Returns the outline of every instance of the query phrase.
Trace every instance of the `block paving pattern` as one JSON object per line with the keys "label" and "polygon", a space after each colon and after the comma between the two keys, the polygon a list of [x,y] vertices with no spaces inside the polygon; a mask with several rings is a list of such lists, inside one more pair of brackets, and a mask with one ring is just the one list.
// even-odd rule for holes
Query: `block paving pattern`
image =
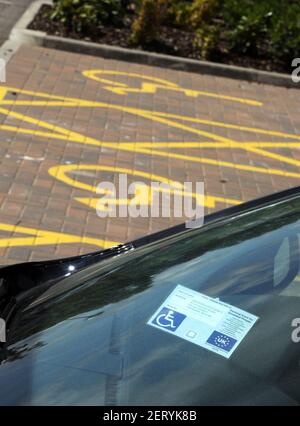
{"label": "block paving pattern", "polygon": [[[154,174],[175,181],[205,181],[205,193],[212,200],[206,204],[206,213],[298,185],[300,175],[300,111],[299,90],[283,88],[118,61],[30,46],[22,46],[8,64],[6,84],[0,84],[0,248],[1,264],[15,263],[77,255],[110,246],[115,242],[125,242],[173,225],[184,220],[172,218],[99,218],[91,202],[97,198],[92,189],[101,181],[116,182],[120,170],[130,170],[129,181],[140,180],[149,182]],[[68,179],[63,180],[48,172],[72,165],[76,167],[64,174]],[[145,179],[134,173],[145,172]],[[94,70],[87,77],[86,70]]]}

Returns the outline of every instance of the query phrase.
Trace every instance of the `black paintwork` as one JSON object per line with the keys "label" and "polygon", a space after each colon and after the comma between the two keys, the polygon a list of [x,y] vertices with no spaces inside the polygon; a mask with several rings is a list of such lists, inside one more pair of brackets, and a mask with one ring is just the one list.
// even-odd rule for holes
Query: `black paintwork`
{"label": "black paintwork", "polygon": [[[300,404],[299,346],[291,340],[291,321],[299,315],[300,291],[297,284],[299,278],[300,190],[296,188],[208,216],[201,230],[187,229],[182,225],[107,251],[65,260],[18,265],[1,269],[7,274],[0,287],[1,300],[6,319],[15,311],[8,323],[8,340],[0,352],[0,405],[50,404],[163,405]],[[244,310],[257,316],[259,320],[229,360],[206,349],[147,325],[148,320],[178,284]],[[72,276],[71,266],[82,270]]]}

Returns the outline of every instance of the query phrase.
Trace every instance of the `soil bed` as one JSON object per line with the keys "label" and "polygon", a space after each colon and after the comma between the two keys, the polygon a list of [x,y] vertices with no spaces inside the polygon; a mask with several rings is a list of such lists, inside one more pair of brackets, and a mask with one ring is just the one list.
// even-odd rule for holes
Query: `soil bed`
{"label": "soil bed", "polygon": [[[194,59],[203,60],[198,51],[193,45],[194,36],[192,32],[187,31],[177,28],[167,26],[163,26],[160,33],[160,40],[149,46],[133,46],[129,41],[131,30],[132,15],[129,15],[124,18],[125,25],[121,27],[111,26],[105,26],[96,29],[88,34],[84,34],[69,30],[63,23],[53,21],[48,17],[52,7],[48,5],[43,5],[29,27],[31,29],[45,32],[49,35],[59,36],[84,41],[89,41],[97,43],[154,52],[158,53],[184,57]],[[279,63],[275,63],[266,58],[258,58],[235,54],[224,45],[218,45],[218,49],[211,60],[215,62],[231,65],[254,68],[261,70],[291,73],[290,64]]]}

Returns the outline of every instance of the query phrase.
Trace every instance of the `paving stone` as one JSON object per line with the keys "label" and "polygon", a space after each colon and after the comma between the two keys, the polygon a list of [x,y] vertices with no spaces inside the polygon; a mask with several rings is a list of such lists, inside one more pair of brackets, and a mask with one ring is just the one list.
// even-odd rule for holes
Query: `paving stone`
{"label": "paving stone", "polygon": [[[98,58],[37,47],[23,46],[10,61],[7,72],[7,83],[0,86],[14,88],[3,98],[14,102],[4,106],[8,113],[0,115],[0,238],[5,238],[8,246],[0,248],[1,264],[8,264],[32,260],[52,259],[81,254],[101,249],[101,243],[125,242],[184,221],[186,218],[100,218],[95,209],[81,200],[98,200],[95,188],[102,180],[117,183],[119,173],[128,172],[128,182],[142,181],[148,184],[159,176],[176,181],[204,182],[207,196],[224,198],[206,207],[206,212],[219,210],[236,202],[242,202],[297,185],[300,177],[300,104],[297,99],[298,91],[246,82]],[[121,95],[106,89],[108,85],[85,77],[82,72],[89,69],[139,74],[164,79],[177,84],[179,90],[158,89],[152,93],[137,91]],[[105,75],[105,78],[140,90],[143,78]],[[49,96],[77,98],[75,105],[51,104]],[[227,96],[263,103],[256,106],[221,97]],[[75,237],[75,241],[59,242],[52,232],[65,238],[67,234]],[[204,92],[201,96],[187,96],[181,88]],[[18,93],[18,90],[45,93],[45,98],[32,94]],[[55,167],[65,171],[54,177],[48,170]],[[13,246],[15,236],[23,238],[23,246]],[[39,238],[48,238],[49,243],[41,245]],[[79,105],[82,100],[99,104]],[[131,150],[123,144],[136,143]],[[20,100],[33,102],[20,105]],[[38,105],[33,101],[49,101]],[[39,231],[50,232],[40,236]],[[21,114],[13,117],[9,112]]]}

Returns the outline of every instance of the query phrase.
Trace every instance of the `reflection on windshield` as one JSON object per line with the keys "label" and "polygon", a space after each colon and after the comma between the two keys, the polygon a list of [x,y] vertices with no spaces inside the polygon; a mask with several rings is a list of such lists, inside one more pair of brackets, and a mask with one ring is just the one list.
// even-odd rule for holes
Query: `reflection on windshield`
{"label": "reflection on windshield", "polygon": [[[0,402],[19,404],[117,404],[124,405],[155,404],[159,405],[242,404],[300,404],[300,377],[298,345],[291,341],[291,320],[299,316],[300,291],[299,278],[299,245],[300,225],[298,221],[300,205],[298,200],[290,200],[276,206],[265,208],[238,218],[172,237],[115,259],[105,261],[67,279],[51,289],[51,296],[44,295],[16,318],[10,332],[10,345],[7,349],[6,358],[0,369],[2,383],[9,382],[10,392],[0,391]],[[259,320],[228,360],[205,349],[146,325],[148,320],[178,284],[213,297],[258,316]]]}

